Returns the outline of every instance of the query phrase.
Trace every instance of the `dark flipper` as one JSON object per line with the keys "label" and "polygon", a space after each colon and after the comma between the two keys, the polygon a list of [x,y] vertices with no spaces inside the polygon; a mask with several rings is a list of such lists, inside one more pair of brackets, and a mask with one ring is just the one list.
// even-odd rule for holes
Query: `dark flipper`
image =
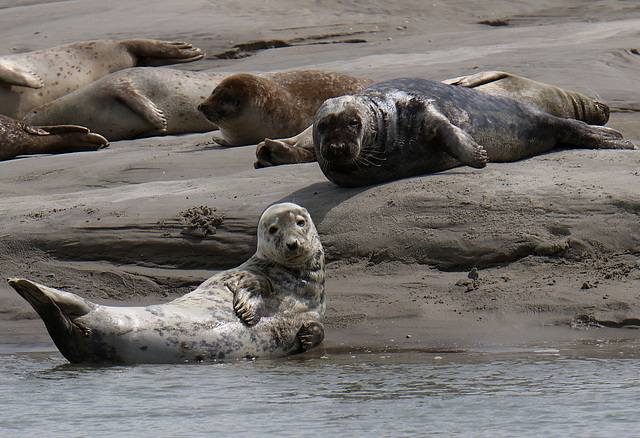
{"label": "dark flipper", "polygon": [[154,40],[138,39],[122,41],[134,55],[140,57],[136,66],[155,66],[196,61],[204,57],[204,53],[199,49],[187,43],[181,42],[170,42]]}
{"label": "dark flipper", "polygon": [[30,304],[42,319],[52,339],[62,354],[71,362],[83,362],[87,356],[83,345],[85,345],[84,339],[90,334],[87,329],[73,323],[73,319],[83,315],[92,310],[91,303],[76,295],[54,289],[23,279],[8,279],[10,285]]}

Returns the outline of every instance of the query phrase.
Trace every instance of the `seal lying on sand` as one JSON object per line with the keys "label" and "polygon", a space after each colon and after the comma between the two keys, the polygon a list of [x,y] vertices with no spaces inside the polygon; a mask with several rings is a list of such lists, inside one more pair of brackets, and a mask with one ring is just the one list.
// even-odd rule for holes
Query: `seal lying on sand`
{"label": "seal lying on sand", "polygon": [[22,122],[0,115],[0,161],[10,159],[20,155],[43,154],[54,154],[83,151],[92,151],[108,146],[108,141],[100,135],[90,132],[86,127],[68,125],[58,126],[47,126],[37,128]]}
{"label": "seal lying on sand", "polygon": [[[557,116],[581,120],[589,124],[604,125],[609,119],[609,108],[606,104],[593,100],[582,94],[502,72],[492,72],[482,72],[474,75],[445,80],[443,82],[448,84],[473,88],[492,94],[511,98],[519,102],[531,105],[541,110]],[[301,133],[291,138],[274,140],[266,139],[258,145],[256,152],[257,161],[255,167],[316,161],[311,126]]]}
{"label": "seal lying on sand", "polygon": [[315,70],[295,70],[257,75],[243,73],[230,76],[218,84],[209,97],[198,106],[199,110],[220,129],[224,142],[215,140],[226,146],[237,146],[257,143],[267,138],[279,138],[291,136],[301,132],[311,124],[316,111],[325,100],[329,98],[358,92],[375,82],[373,79],[354,77],[339,73]]}
{"label": "seal lying on sand", "polygon": [[153,66],[198,60],[205,55],[199,49],[183,42],[170,42],[142,39],[121,40],[101,40],[73,43],[51,48],[30,52],[0,56],[0,85],[5,85],[0,87],[0,113],[21,120],[29,110],[57,98],[118,70],[138,66]]}
{"label": "seal lying on sand", "polygon": [[484,167],[488,161],[513,161],[547,152],[557,146],[589,148],[635,149],[633,144],[622,139],[622,135],[614,130],[552,115],[511,99],[493,95],[473,89],[453,86],[421,79],[403,78],[376,84],[357,94],[328,99],[317,112],[313,127],[313,137],[317,159],[325,176],[338,185],[352,187],[369,185],[410,176],[436,172],[464,164],[478,168]]}
{"label": "seal lying on sand", "polygon": [[216,125],[208,121],[196,107],[228,73],[193,72],[161,67],[137,67],[117,71],[79,89],[50,102],[32,109],[23,120],[35,125],[66,124],[79,124],[99,133],[112,141],[149,136],[211,131],[217,129]]}
{"label": "seal lying on sand", "polygon": [[325,308],[324,291],[324,253],[314,225],[307,211],[295,204],[283,203],[269,207],[261,216],[258,226],[258,244],[256,254],[239,267],[218,274],[208,279],[195,290],[168,303],[143,307],[114,307],[98,305],[78,296],[22,279],[9,279],[10,283],[34,308],[43,320],[49,333],[62,354],[72,363],[169,363],[237,358],[277,357],[305,351],[320,343],[324,336],[323,317]]}

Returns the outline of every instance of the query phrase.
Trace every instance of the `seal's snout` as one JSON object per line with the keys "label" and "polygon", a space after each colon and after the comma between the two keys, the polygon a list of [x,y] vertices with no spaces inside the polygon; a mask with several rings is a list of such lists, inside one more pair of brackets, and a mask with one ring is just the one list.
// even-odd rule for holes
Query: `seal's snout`
{"label": "seal's snout", "polygon": [[290,251],[293,251],[299,248],[299,243],[297,239],[296,240],[290,241],[286,243],[286,245]]}

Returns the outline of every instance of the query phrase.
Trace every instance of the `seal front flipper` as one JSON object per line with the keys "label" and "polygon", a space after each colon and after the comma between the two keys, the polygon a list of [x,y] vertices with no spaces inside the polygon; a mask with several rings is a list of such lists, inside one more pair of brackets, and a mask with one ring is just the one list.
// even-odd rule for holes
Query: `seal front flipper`
{"label": "seal front flipper", "polygon": [[303,323],[296,336],[300,343],[300,348],[302,352],[306,351],[318,345],[323,341],[325,332],[324,331],[324,325],[316,321],[312,321]]}
{"label": "seal front flipper", "polygon": [[113,86],[111,90],[115,99],[127,106],[144,120],[148,122],[154,129],[160,132],[166,131],[167,127],[167,121],[163,111],[159,108],[148,98],[140,93],[133,85],[128,82],[122,82]]}
{"label": "seal front flipper", "polygon": [[486,150],[480,145],[466,132],[451,123],[447,117],[431,105],[428,104],[425,113],[425,118],[423,122],[423,133],[426,137],[427,141],[439,146],[449,155],[466,165],[476,168],[480,168],[485,167],[488,161],[488,156]]}
{"label": "seal front flipper", "polygon": [[137,66],[157,66],[178,63],[191,62],[203,58],[205,54],[198,48],[183,42],[171,42],[155,40],[138,39],[124,40],[122,44],[132,53],[139,57]]}
{"label": "seal front flipper", "polygon": [[266,306],[264,298],[273,295],[273,285],[270,280],[266,277],[257,273],[247,271],[237,272],[224,283],[234,295],[233,304],[234,310],[239,318],[248,325],[254,325],[259,321],[263,314]]}
{"label": "seal front flipper", "polygon": [[37,89],[42,88],[44,84],[43,80],[36,74],[23,68],[16,64],[5,59],[0,59],[0,83],[3,83],[7,85],[13,85],[27,87]]}

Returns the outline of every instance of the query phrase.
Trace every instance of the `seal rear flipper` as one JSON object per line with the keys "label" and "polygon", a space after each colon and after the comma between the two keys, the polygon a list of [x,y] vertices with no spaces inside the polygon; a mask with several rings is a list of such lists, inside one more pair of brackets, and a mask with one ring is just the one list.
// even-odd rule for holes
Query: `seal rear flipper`
{"label": "seal rear flipper", "polygon": [[167,125],[166,118],[162,110],[155,105],[150,99],[143,95],[130,83],[126,82],[113,87],[112,92],[115,99],[128,107],[154,128],[160,132],[166,131]]}
{"label": "seal rear flipper", "polygon": [[22,86],[37,89],[42,88],[44,84],[43,80],[36,74],[6,60],[0,59],[0,83],[11,85]]}
{"label": "seal rear flipper", "polygon": [[294,140],[296,137],[290,139],[276,140],[266,139],[257,145],[256,154],[257,161],[254,166],[257,168],[287,164],[303,163],[316,161],[315,149],[312,142],[310,144],[298,145]]}
{"label": "seal rear flipper", "polygon": [[576,120],[566,120],[571,125],[571,129],[564,129],[565,137],[561,143],[566,146],[594,149],[629,149],[633,150],[638,148],[632,142],[625,140],[620,132],[610,128],[597,125],[592,125]]}
{"label": "seal rear flipper", "polygon": [[139,57],[137,66],[155,66],[196,61],[204,57],[204,53],[198,48],[183,42],[171,42],[155,40],[136,39],[126,40],[122,42],[128,49],[132,53]]}
{"label": "seal rear flipper", "polygon": [[426,136],[426,140],[440,146],[444,152],[466,165],[476,168],[481,168],[485,167],[488,161],[488,156],[486,150],[480,145],[467,133],[450,122],[448,118],[434,108],[429,106],[427,109],[425,119],[423,123],[423,132]]}
{"label": "seal rear flipper", "polygon": [[87,329],[74,323],[74,319],[91,311],[93,306],[90,302],[74,294],[57,290],[25,279],[8,279],[10,285],[30,304],[42,319],[52,339],[62,354],[71,362],[82,362],[86,355],[82,342],[89,334]]}

